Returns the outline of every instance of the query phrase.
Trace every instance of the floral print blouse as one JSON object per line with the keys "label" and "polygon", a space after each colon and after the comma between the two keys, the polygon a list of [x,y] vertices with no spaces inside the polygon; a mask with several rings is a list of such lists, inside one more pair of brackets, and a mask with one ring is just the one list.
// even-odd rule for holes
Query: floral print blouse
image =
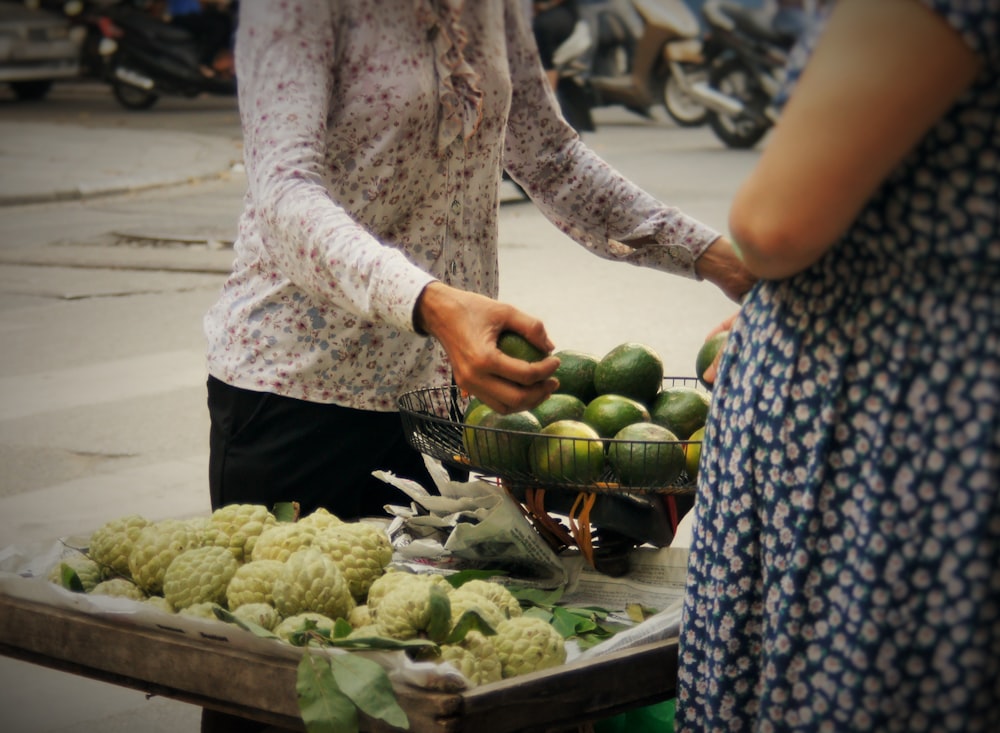
{"label": "floral print blouse", "polygon": [[694,262],[719,234],[635,187],[588,149],[562,118],[542,70],[521,0],[250,0],[241,4],[236,54],[248,189],[239,225],[233,269],[218,300],[205,317],[209,373],[231,385],[310,401],[378,411],[395,411],[398,397],[409,390],[450,385],[451,373],[441,345],[414,330],[413,311],[421,290],[433,279],[496,298],[498,290],[498,207],[501,170],[505,166],[559,229],[601,257],[694,278]]}

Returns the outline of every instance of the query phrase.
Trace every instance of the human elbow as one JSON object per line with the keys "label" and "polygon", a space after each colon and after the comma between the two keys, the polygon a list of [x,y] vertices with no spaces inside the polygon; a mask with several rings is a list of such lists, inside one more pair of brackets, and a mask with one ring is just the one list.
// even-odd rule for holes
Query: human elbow
{"label": "human elbow", "polygon": [[785,212],[766,211],[761,207],[742,205],[738,201],[730,211],[729,226],[731,235],[748,270],[760,279],[778,279],[788,277],[811,265],[819,257],[814,253],[815,243],[811,241],[811,234],[803,227],[797,225],[792,215]]}

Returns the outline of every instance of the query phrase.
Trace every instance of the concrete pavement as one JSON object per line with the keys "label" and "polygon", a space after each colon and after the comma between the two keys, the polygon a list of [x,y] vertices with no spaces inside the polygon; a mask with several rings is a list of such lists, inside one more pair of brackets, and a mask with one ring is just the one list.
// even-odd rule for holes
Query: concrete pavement
{"label": "concrete pavement", "polygon": [[74,199],[129,192],[217,177],[241,163],[241,153],[239,146],[218,137],[177,131],[97,128],[66,124],[11,122],[0,120],[0,206]]}

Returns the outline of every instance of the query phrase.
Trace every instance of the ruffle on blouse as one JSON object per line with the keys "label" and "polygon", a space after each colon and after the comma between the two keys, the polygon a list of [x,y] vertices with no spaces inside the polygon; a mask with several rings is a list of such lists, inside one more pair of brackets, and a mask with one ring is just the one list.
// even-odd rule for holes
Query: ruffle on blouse
{"label": "ruffle on blouse", "polygon": [[467,35],[459,20],[465,0],[415,0],[418,22],[433,46],[439,94],[438,149],[442,152],[460,136],[467,141],[477,130],[482,118],[483,93],[478,86],[479,77],[465,59],[463,52],[467,42]]}

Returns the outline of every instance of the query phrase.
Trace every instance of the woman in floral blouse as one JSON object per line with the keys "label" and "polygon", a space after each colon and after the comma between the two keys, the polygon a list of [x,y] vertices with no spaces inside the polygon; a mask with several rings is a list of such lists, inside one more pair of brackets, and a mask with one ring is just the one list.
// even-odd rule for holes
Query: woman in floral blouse
{"label": "woman in floral blouse", "polygon": [[554,390],[554,357],[532,364],[504,356],[495,346],[501,330],[518,330],[539,347],[552,349],[541,321],[497,301],[498,186],[504,165],[552,222],[598,256],[712,282],[735,301],[753,282],[724,237],[638,189],[596,156],[562,120],[544,75],[522,0],[463,2],[459,0],[258,1],[241,3],[236,50],[248,191],[239,226],[233,270],[204,323],[208,339],[209,405],[212,418],[211,485],[213,503],[299,501],[306,512],[320,505],[346,517],[377,513],[399,494],[369,476],[379,468],[422,479],[423,460],[404,442],[396,400],[410,390],[456,384],[503,412],[531,408]]}

